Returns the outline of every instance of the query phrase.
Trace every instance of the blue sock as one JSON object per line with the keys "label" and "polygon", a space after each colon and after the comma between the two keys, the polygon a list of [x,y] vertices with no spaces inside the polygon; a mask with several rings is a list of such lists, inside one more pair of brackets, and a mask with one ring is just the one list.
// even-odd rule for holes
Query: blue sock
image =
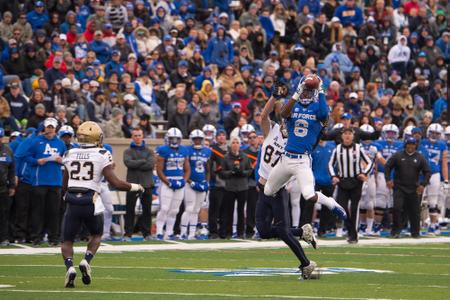
{"label": "blue sock", "polygon": [[90,263],[94,256],[95,255],[90,252],[90,251],[86,251],[85,256],[86,261],[90,264]]}
{"label": "blue sock", "polygon": [[71,267],[73,266],[73,262],[72,258],[66,258],[64,261],[65,265],[67,270]]}

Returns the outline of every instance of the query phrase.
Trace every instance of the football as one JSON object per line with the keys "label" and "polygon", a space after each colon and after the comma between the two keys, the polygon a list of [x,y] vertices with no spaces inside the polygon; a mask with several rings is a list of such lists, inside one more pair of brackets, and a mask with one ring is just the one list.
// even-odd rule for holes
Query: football
{"label": "football", "polygon": [[320,81],[318,77],[316,75],[312,74],[310,75],[308,75],[304,80],[304,84],[307,89],[315,89],[319,88]]}

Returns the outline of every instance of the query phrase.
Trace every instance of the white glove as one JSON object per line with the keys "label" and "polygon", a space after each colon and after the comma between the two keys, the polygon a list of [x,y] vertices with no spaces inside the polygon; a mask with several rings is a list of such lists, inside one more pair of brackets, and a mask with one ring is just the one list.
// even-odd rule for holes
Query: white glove
{"label": "white glove", "polygon": [[144,187],[142,185],[133,183],[129,183],[131,184],[130,192],[142,192],[144,191]]}
{"label": "white glove", "polygon": [[319,83],[318,92],[321,93],[325,93],[323,87],[323,80],[319,77],[321,76],[316,76],[318,77],[320,82]]}
{"label": "white glove", "polygon": [[300,82],[294,94],[292,96],[292,100],[293,98],[296,102],[301,97],[299,96],[303,93],[304,87],[304,83],[302,82]]}

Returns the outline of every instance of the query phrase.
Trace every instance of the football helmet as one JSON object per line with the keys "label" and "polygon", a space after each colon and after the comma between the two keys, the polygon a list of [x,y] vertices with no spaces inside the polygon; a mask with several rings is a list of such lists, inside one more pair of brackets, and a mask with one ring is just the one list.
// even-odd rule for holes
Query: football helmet
{"label": "football helmet", "polygon": [[298,100],[299,103],[306,106],[307,105],[318,100],[319,92],[319,90],[315,88],[313,89],[308,88],[304,85],[304,81],[311,76],[316,76],[318,75],[311,74],[306,76],[305,76],[300,80],[301,90],[299,94],[300,94],[300,96]]}
{"label": "football helmet", "polygon": [[248,141],[248,135],[252,132],[256,132],[254,127],[250,124],[244,124],[241,128],[239,133],[241,140],[245,143],[249,142]]}
{"label": "football helmet", "polygon": [[371,133],[373,133],[375,131],[373,127],[371,125],[367,124],[364,124],[360,126],[360,130],[364,132]]}
{"label": "football helmet", "polygon": [[58,132],[58,136],[61,137],[64,135],[68,135],[67,134],[71,136],[72,138],[74,135],[74,131],[72,127],[68,125],[65,125],[61,127]]}
{"label": "football helmet", "polygon": [[202,129],[203,133],[204,133],[205,137],[206,140],[213,141],[215,138],[217,130],[216,129],[213,125],[209,124],[205,124]]}
{"label": "football helmet", "polygon": [[445,128],[445,133],[444,133],[448,144],[449,142],[450,144],[450,125]]}
{"label": "football helmet", "polygon": [[196,129],[190,133],[189,137],[191,141],[192,145],[194,149],[200,149],[202,148],[204,144],[205,135],[202,130]]}
{"label": "football helmet", "polygon": [[77,131],[77,140],[80,145],[80,147],[97,147],[101,145],[102,145],[103,139],[103,132],[100,126],[96,123],[91,121],[88,121],[81,124]]}
{"label": "football helmet", "polygon": [[394,124],[387,124],[382,127],[381,134],[382,138],[387,141],[392,141],[398,139],[399,134],[399,130],[397,126]]}
{"label": "football helmet", "polygon": [[440,124],[436,123],[431,123],[427,129],[426,135],[428,139],[432,142],[435,142],[441,139],[444,132],[444,130],[442,126]]}
{"label": "football helmet", "polygon": [[332,128],[333,130],[343,128],[344,125],[341,123],[336,123]]}
{"label": "football helmet", "polygon": [[413,136],[412,131],[415,127],[414,125],[410,125],[406,127],[405,127],[403,131],[403,139],[406,140],[406,138],[411,137]]}
{"label": "football helmet", "polygon": [[182,138],[182,134],[180,130],[178,128],[172,127],[167,131],[165,139],[166,140],[166,144],[172,148],[178,148],[181,143]]}

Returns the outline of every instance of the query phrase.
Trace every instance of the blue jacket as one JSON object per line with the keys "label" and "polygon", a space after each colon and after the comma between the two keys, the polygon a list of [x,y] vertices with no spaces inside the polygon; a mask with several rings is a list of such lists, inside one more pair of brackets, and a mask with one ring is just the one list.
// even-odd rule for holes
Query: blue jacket
{"label": "blue jacket", "polygon": [[[67,22],[65,22],[60,25],[60,29],[61,33],[65,33],[69,32],[70,28],[70,24]],[[80,24],[78,22],[76,25],[77,29],[77,33],[80,34],[84,32],[84,31]]]}
{"label": "blue jacket", "polygon": [[437,40],[435,45],[441,50],[446,61],[450,59],[450,42],[446,43],[445,42],[442,37]]}
{"label": "blue jacket", "polygon": [[16,174],[20,181],[28,184],[32,184],[34,179],[35,167],[29,163],[25,161],[26,155],[31,145],[33,144],[32,141],[37,135],[33,134],[22,141],[17,148],[14,155],[16,163]]}
{"label": "blue jacket", "polygon": [[121,76],[125,71],[124,67],[123,66],[120,62],[118,63],[114,61],[109,61],[105,66],[105,74],[106,78],[108,78],[112,75],[110,74],[114,73],[114,72],[118,74],[118,77],[122,77]]}
{"label": "blue jacket", "polygon": [[328,163],[331,157],[333,150],[337,145],[331,141],[332,142],[327,142],[323,145],[318,144],[314,150],[312,154],[312,166],[313,172],[315,179],[316,185],[327,186],[332,184],[330,175],[328,169]]}
{"label": "blue jacket", "polygon": [[89,48],[89,49],[95,52],[97,58],[102,64],[106,64],[110,59],[111,55],[111,47],[106,43],[102,41],[94,41],[90,43]]}
{"label": "blue jacket", "polygon": [[266,33],[266,36],[268,41],[272,40],[273,37],[275,32],[275,29],[272,22],[270,18],[265,16],[260,16],[259,18],[260,22]]}
{"label": "blue jacket", "polygon": [[49,16],[48,18],[47,12],[41,14],[33,10],[27,14],[27,19],[31,26],[33,31],[35,31],[43,27],[43,25],[49,21]]}
{"label": "blue jacket", "polygon": [[15,140],[9,143],[9,147],[12,151],[14,154],[16,150],[17,149],[24,139],[22,136],[17,136]]}
{"label": "blue jacket", "polygon": [[437,122],[443,112],[447,110],[448,106],[447,100],[442,97],[440,97],[433,105],[433,122]]}
{"label": "blue jacket", "polygon": [[331,64],[334,57],[338,59],[339,66],[340,68],[343,72],[347,73],[351,72],[352,68],[353,68],[353,64],[352,62],[347,55],[343,53],[338,51],[335,51],[330,53],[325,57],[323,66],[328,69],[331,68]]}
{"label": "blue jacket", "polygon": [[214,86],[214,83],[212,79],[207,77],[202,73],[202,74],[197,77],[194,82],[195,87],[197,90],[201,90],[203,81],[208,80],[210,81],[213,86]]}
{"label": "blue jacket", "polygon": [[49,140],[45,135],[40,135],[31,141],[28,151],[26,151],[25,161],[35,168],[34,177],[32,182],[33,186],[62,186],[62,174],[61,165],[55,161],[49,161],[42,165],[38,165],[37,161],[42,158],[48,158],[52,156],[58,156],[62,157],[66,150],[64,142],[55,136],[53,139]]}
{"label": "blue jacket", "polygon": [[298,3],[298,7],[297,11],[300,12],[304,9],[302,8],[307,5],[309,7],[310,13],[316,16],[320,13],[320,9],[321,9],[319,0],[299,0]]}
{"label": "blue jacket", "polygon": [[225,67],[233,62],[234,52],[232,42],[229,37],[225,36],[224,38],[220,38],[216,37],[212,38],[208,43],[208,47],[205,51],[205,55],[204,56],[207,64],[217,64],[221,68]]}
{"label": "blue jacket", "polygon": [[358,28],[362,25],[364,21],[363,17],[363,13],[361,9],[359,7],[355,6],[352,8],[348,7],[345,5],[341,5],[336,8],[335,13],[334,15],[340,19],[342,24],[344,27],[349,24],[352,23]]}

